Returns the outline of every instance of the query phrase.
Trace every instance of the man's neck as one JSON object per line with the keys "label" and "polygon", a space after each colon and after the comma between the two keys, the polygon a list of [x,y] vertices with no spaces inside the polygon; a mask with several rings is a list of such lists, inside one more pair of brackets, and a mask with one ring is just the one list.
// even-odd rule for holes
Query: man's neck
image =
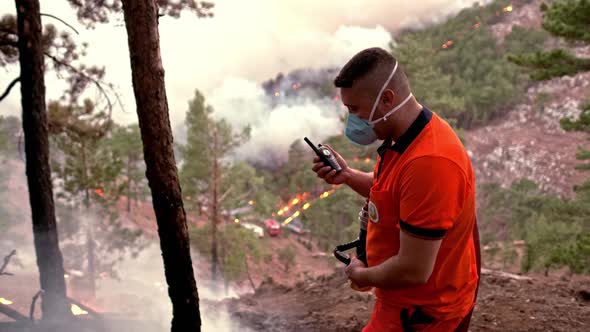
{"label": "man's neck", "polygon": [[397,141],[409,128],[419,115],[423,108],[423,106],[417,102],[417,101],[413,96],[409,101],[390,118],[387,119],[388,131],[390,133],[390,137],[393,141]]}

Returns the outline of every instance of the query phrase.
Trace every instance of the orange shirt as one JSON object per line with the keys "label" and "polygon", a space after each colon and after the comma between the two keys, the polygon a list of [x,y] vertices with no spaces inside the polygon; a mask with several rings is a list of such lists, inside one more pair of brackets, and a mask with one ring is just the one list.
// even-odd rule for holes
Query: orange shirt
{"label": "orange shirt", "polygon": [[415,236],[430,239],[443,239],[432,274],[426,284],[407,288],[395,289],[376,289],[376,296],[382,301],[390,305],[404,308],[418,306],[435,319],[444,320],[462,317],[470,311],[473,305],[478,279],[473,233],[475,218],[475,179],[470,160],[461,142],[450,126],[435,114],[425,108],[408,130],[393,146],[389,141],[379,148],[379,157],[370,194],[369,213],[370,218],[367,237],[367,257],[369,266],[378,265],[398,253],[400,230]]}

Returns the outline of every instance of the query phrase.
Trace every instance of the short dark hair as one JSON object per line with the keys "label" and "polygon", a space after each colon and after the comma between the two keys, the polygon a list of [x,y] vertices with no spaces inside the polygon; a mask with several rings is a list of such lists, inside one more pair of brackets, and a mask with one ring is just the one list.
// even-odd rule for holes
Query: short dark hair
{"label": "short dark hair", "polygon": [[362,78],[374,70],[379,66],[384,65],[388,66],[392,68],[397,61],[390,52],[378,47],[365,49],[354,56],[346,63],[337,76],[334,81],[335,88],[348,88],[352,87],[355,81]]}

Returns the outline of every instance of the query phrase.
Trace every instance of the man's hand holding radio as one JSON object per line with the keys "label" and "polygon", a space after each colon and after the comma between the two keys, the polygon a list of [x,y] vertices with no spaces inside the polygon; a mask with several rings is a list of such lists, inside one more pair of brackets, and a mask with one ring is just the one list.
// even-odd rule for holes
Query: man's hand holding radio
{"label": "man's hand holding radio", "polygon": [[351,174],[349,174],[351,169],[348,166],[345,160],[335,151],[331,147],[327,145],[322,145],[331,151],[339,165],[341,166],[342,170],[338,172],[327,165],[317,156],[314,157],[314,164],[312,169],[317,175],[319,177],[325,180],[329,184],[333,184],[338,185],[346,183]]}
{"label": "man's hand holding radio", "polygon": [[318,177],[324,179],[325,183],[336,185],[345,184],[364,197],[368,197],[369,195],[372,184],[373,174],[372,172],[367,173],[349,167],[348,165],[341,155],[335,151],[328,145],[322,145],[327,148],[328,148],[336,159],[342,170],[338,172],[322,162],[320,158],[316,156],[314,159],[314,163],[312,170],[316,173]]}

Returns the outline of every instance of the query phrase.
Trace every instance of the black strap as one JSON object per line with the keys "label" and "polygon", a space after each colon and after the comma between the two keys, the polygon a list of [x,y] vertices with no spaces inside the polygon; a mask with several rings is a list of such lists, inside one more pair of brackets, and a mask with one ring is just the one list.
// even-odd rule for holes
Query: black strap
{"label": "black strap", "polygon": [[400,318],[402,327],[404,332],[414,332],[413,325],[419,325],[430,324],[434,322],[434,318],[424,313],[421,307],[414,307],[414,310],[410,316],[409,309],[405,308],[400,311]]}

